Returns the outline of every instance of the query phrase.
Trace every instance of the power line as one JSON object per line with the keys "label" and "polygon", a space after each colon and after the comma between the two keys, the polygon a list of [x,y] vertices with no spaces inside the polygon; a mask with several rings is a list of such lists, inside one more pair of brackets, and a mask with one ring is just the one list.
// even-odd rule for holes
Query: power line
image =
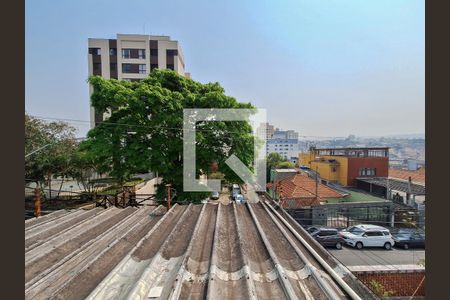
{"label": "power line", "polygon": [[[149,128],[156,129],[160,129],[173,130],[182,131],[187,129],[177,127],[155,126],[143,125],[133,124],[129,124],[110,122],[100,124],[109,125],[125,126],[132,127]],[[90,124],[90,121],[84,120],[75,119],[61,118],[48,117],[33,115],[29,115],[32,117],[44,120],[50,120],[70,122],[77,123],[86,123]],[[297,137],[308,138],[324,138],[335,139],[346,138],[344,137],[336,137],[318,136],[314,136],[300,135]],[[195,129],[191,131],[203,132],[202,131],[206,132],[209,131],[213,132],[217,132],[217,130],[209,129]],[[229,133],[235,133],[237,134],[241,132],[227,131]]]}

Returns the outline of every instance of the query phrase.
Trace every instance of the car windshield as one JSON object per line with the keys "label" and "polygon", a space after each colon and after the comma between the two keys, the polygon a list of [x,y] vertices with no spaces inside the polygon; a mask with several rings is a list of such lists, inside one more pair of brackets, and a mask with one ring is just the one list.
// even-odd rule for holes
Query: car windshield
{"label": "car windshield", "polygon": [[350,227],[346,230],[349,232],[356,235],[362,235],[360,234],[365,233],[363,232],[365,231],[360,228],[353,226],[351,227]]}
{"label": "car windshield", "polygon": [[314,227],[310,228],[307,229],[309,233],[313,233],[317,231],[318,231],[318,229]]}

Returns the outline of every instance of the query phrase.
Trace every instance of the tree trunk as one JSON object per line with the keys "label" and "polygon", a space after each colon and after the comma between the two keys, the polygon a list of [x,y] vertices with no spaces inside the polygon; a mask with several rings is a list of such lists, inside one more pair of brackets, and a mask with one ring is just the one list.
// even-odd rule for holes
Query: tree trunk
{"label": "tree trunk", "polygon": [[64,181],[65,178],[63,177],[58,191],[57,198],[59,198],[61,190],[62,190],[62,188]]}
{"label": "tree trunk", "polygon": [[49,173],[48,176],[49,191],[49,197],[50,201],[52,199],[51,190],[51,173]]}

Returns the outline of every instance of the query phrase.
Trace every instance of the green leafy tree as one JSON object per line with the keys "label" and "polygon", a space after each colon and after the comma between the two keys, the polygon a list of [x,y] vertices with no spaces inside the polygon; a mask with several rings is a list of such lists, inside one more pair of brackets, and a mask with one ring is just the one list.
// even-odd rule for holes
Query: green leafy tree
{"label": "green leafy tree", "polygon": [[95,164],[95,160],[92,156],[90,152],[84,150],[81,144],[80,147],[73,154],[70,161],[71,167],[69,173],[70,176],[77,181],[78,185],[83,188],[84,192],[91,194],[96,193],[101,185],[97,180],[101,178],[101,174],[97,172],[97,165]]}
{"label": "green leafy tree", "polygon": [[[118,81],[113,79],[107,80],[97,76],[89,78],[89,82],[93,85],[94,89],[91,99],[93,107],[100,113],[108,112],[110,116],[103,122],[88,132],[88,140],[83,142],[83,149],[89,152],[94,159],[100,173],[108,173],[122,183],[136,173],[146,170],[157,172],[163,179],[162,185],[170,183],[176,191],[178,200],[197,201],[206,197],[207,193],[183,192],[183,108],[253,108],[250,103],[240,103],[233,98],[226,95],[223,88],[217,83],[203,84],[184,77],[171,70],[155,70],[144,80],[137,82]],[[253,160],[253,135],[249,122],[211,122],[203,121],[196,124],[196,169],[197,176],[207,173],[212,162],[217,163],[219,170],[227,180],[240,182],[240,178],[223,162],[233,153],[245,164],[250,167]],[[165,197],[165,188],[159,188],[157,196],[161,199]]]}
{"label": "green leafy tree", "polygon": [[271,173],[273,169],[279,168],[283,169],[284,168],[294,168],[296,164],[294,164],[285,158],[280,155],[279,153],[273,152],[269,153],[266,159],[267,165],[266,164],[267,170],[267,182],[271,181],[270,180]]}
{"label": "green leafy tree", "polygon": [[71,168],[71,159],[73,154],[77,148],[77,141],[75,138],[76,129],[64,122],[46,122],[25,114],[25,153],[29,154],[36,150],[38,151],[25,158],[25,176],[26,182],[33,182],[42,189],[48,186],[50,198],[52,197],[51,184],[53,178],[58,177],[62,178],[59,189],[58,195],[60,191],[65,178],[67,178]]}
{"label": "green leafy tree", "polygon": [[285,169],[294,168],[295,166],[295,164],[291,162],[286,160],[286,161],[279,162],[277,165],[277,168],[281,169]]}

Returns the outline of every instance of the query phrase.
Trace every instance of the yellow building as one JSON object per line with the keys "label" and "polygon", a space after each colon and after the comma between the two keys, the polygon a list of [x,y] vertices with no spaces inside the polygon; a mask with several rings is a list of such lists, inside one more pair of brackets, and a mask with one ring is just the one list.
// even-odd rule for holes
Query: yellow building
{"label": "yellow building", "polygon": [[307,166],[312,170],[318,173],[321,178],[330,182],[335,182],[340,184],[344,186],[348,185],[347,179],[348,169],[348,158],[344,157],[327,155],[316,156],[314,152],[311,151],[306,153],[299,153],[299,162],[300,166]]}
{"label": "yellow building", "polygon": [[344,186],[356,186],[356,180],[361,177],[388,177],[389,153],[389,148],[385,147],[344,148],[328,148],[318,149],[312,147],[309,152],[299,154],[299,162],[300,166],[305,166],[318,173],[321,179],[331,182],[339,183]]}

